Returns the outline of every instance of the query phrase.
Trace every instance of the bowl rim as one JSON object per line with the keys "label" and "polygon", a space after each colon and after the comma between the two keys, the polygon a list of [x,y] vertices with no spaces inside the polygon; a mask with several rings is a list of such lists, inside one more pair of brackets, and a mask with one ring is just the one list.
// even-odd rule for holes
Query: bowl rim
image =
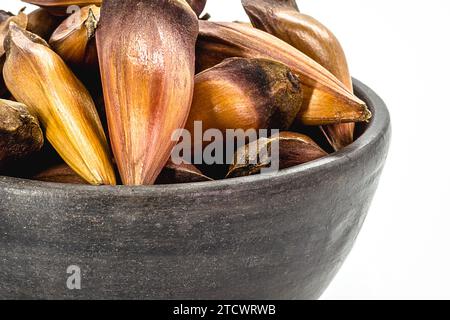
{"label": "bowl rim", "polygon": [[327,168],[339,166],[356,158],[367,150],[374,143],[385,136],[390,126],[390,115],[385,103],[373,90],[357,79],[353,79],[355,94],[367,104],[372,113],[372,118],[363,134],[350,145],[338,151],[320,159],[273,173],[264,174],[213,181],[167,185],[133,186],[120,185],[116,186],[98,186],[43,182],[34,180],[4,176],[0,176],[0,187],[14,188],[20,190],[32,189],[58,192],[87,193],[94,195],[137,195],[144,195],[152,193],[164,194],[183,193],[189,194],[196,193],[200,194],[204,191],[223,190],[232,187],[248,187],[249,185],[288,180],[294,176],[297,178],[305,175],[314,174]]}

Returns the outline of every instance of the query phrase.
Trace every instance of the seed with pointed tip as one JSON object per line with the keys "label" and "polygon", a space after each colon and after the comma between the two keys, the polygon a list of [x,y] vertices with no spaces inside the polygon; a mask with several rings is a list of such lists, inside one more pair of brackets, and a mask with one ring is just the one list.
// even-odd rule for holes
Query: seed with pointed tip
{"label": "seed with pointed tip", "polygon": [[338,40],[330,30],[313,18],[298,11],[294,1],[266,0],[241,0],[244,7],[254,27],[269,33],[298,49],[328,70],[340,80],[348,89],[352,89],[352,83],[345,54]]}
{"label": "seed with pointed tip", "polygon": [[323,126],[320,127],[323,133],[334,150],[337,151],[349,145],[354,141],[354,137],[355,123],[342,123],[338,124]]}
{"label": "seed with pointed tip", "polygon": [[176,164],[169,160],[169,161],[164,168],[158,177],[155,184],[159,185],[168,184],[172,184],[191,183],[200,182],[213,181],[212,179],[206,176],[195,166],[191,164],[184,163]]}
{"label": "seed with pointed tip", "polygon": [[88,182],[95,185],[106,184],[115,184],[115,178],[108,147],[107,140],[91,97],[86,89],[57,54],[52,51],[43,39],[23,29],[12,23],[5,41],[6,59],[3,72],[6,84],[9,90],[17,100],[30,107],[37,115],[44,129],[47,138],[68,165]]}
{"label": "seed with pointed tip", "polygon": [[31,113],[25,105],[20,103],[7,100],[0,99],[0,165],[7,160],[13,160],[23,158],[33,153],[38,151],[42,148],[44,140],[43,135],[37,117]]}
{"label": "seed with pointed tip", "polygon": [[[244,7],[254,26],[275,36],[285,41],[310,57],[324,67],[339,79],[346,87],[349,91],[353,92],[352,80],[350,75],[346,57],[343,49],[335,35],[321,23],[312,17],[305,14],[300,13],[294,0],[241,0]],[[338,150],[353,142],[354,123],[338,124],[323,127],[325,133],[333,147]]]}
{"label": "seed with pointed tip", "polygon": [[201,121],[203,130],[218,129],[224,132],[228,129],[241,129],[245,130],[274,129],[286,130],[290,127],[301,107],[303,97],[299,79],[292,72],[288,67],[281,63],[270,60],[260,59],[230,58],[218,65],[195,76],[195,84],[194,97],[189,118],[185,128],[193,134],[195,121]]}
{"label": "seed with pointed tip", "polygon": [[[323,157],[328,154],[318,146],[313,140],[306,136],[301,134],[290,132],[282,132],[269,138],[260,138],[260,139],[240,148],[235,154],[234,163],[230,167],[226,178],[242,177],[261,173],[262,169],[272,167],[275,161],[280,169],[284,169],[309,162]],[[276,153],[274,149],[274,145],[278,149]]]}
{"label": "seed with pointed tip", "polygon": [[200,70],[211,67],[230,57],[263,58],[279,61],[285,64],[298,74],[304,89],[304,102],[299,117],[303,124],[312,125],[320,125],[338,123],[366,121],[372,116],[364,102],[351,93],[339,80],[328,71],[313,60],[295,48],[281,40],[263,31],[238,23],[219,23],[207,21],[200,21],[200,34],[197,46],[197,65]]}
{"label": "seed with pointed tip", "polygon": [[126,0],[104,0],[102,8],[102,15],[96,37],[105,103],[112,147],[122,180],[127,185],[144,185],[153,184],[166,163],[176,142],[171,139],[176,129],[184,128],[190,109],[194,85],[195,63],[195,45],[198,32],[198,19],[185,0],[156,0],[152,1]]}
{"label": "seed with pointed tip", "polygon": [[54,32],[51,37],[49,44],[71,68],[77,76],[85,85],[93,98],[103,124],[106,129],[106,117],[103,98],[95,36],[95,33],[100,16],[100,8],[94,5],[84,7],[79,11],[66,18]]}
{"label": "seed with pointed tip", "polygon": [[197,15],[198,17],[202,13],[206,5],[207,0],[187,0],[188,3]]}
{"label": "seed with pointed tip", "polygon": [[98,64],[96,45],[94,37],[100,15],[100,8],[94,5],[84,7],[78,12],[68,17],[53,33],[49,41],[50,46],[62,57],[65,62],[72,66],[83,67],[88,67],[97,66]]}
{"label": "seed with pointed tip", "polygon": [[34,180],[46,182],[62,183],[73,184],[89,184],[65,163],[48,168],[37,174],[32,178]]}
{"label": "seed with pointed tip", "polygon": [[39,8],[28,14],[28,19],[27,30],[39,36],[45,40],[49,40],[50,36],[59,25],[62,21],[62,18],[51,14],[46,9]]}

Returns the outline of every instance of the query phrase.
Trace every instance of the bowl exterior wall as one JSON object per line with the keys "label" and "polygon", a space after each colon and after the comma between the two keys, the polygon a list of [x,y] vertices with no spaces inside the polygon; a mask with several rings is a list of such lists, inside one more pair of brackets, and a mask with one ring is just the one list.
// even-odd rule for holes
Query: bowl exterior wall
{"label": "bowl exterior wall", "polygon": [[[374,119],[364,135],[348,148],[317,162],[286,170],[270,177],[254,177],[209,183],[141,188],[73,186],[44,183],[0,177],[0,298],[71,299],[317,299],[326,288],[350,251],[363,223],[375,193],[388,150],[391,130],[388,113],[382,101],[367,87],[355,80],[355,90],[374,112]],[[79,266],[81,273],[81,290],[68,290],[68,266]]]}

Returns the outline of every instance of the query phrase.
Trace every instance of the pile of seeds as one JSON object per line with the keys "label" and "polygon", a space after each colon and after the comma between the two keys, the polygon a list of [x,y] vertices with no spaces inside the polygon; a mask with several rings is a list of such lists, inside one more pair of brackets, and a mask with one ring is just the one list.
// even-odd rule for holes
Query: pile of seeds
{"label": "pile of seeds", "polygon": [[0,66],[3,75],[0,86],[0,173],[5,175],[51,182],[103,185],[148,185],[208,181],[259,174],[270,168],[284,169],[321,158],[352,143],[354,139],[355,123],[368,121],[372,115],[363,102],[353,94],[352,82],[344,52],[334,34],[317,20],[300,12],[294,0],[242,0],[243,7],[251,20],[251,24],[240,22],[211,22],[208,15],[201,16],[207,0],[26,0],[41,7],[30,14],[0,11]]}

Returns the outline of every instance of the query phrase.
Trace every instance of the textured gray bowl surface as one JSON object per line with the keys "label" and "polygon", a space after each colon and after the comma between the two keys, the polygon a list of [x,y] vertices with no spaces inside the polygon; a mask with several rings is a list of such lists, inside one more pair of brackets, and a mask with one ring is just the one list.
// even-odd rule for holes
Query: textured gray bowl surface
{"label": "textured gray bowl surface", "polygon": [[[168,186],[134,187],[101,187],[54,184],[4,177],[0,177],[0,298],[89,299],[123,298],[128,299],[316,299],[326,289],[351,249],[365,218],[375,192],[388,150],[391,132],[389,114],[382,100],[366,86],[355,80],[355,92],[373,111],[374,117],[362,136],[347,148],[320,160],[282,171],[273,176],[257,176],[214,182]],[[81,271],[81,289],[68,290],[68,266],[78,266]]]}

